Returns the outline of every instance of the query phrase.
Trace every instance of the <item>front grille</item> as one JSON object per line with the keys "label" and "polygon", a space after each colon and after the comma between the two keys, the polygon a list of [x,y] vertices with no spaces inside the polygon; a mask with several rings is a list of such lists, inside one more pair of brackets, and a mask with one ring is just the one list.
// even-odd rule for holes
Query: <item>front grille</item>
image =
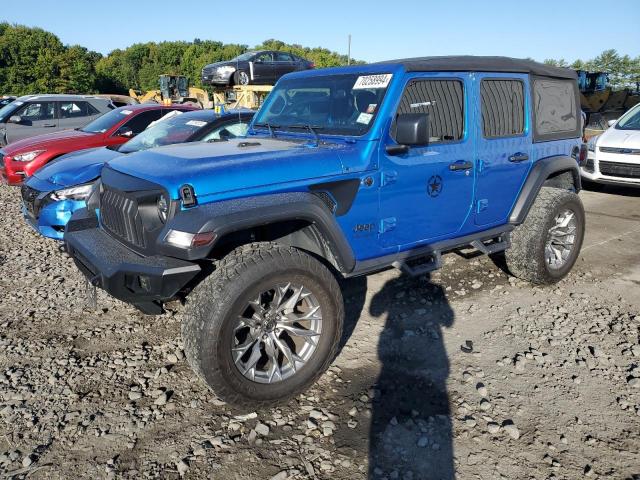
{"label": "front grille", "polygon": [[599,147],[600,152],[607,153],[617,154],[634,155],[640,155],[640,149],[629,148],[615,147]]}
{"label": "front grille", "polygon": [[104,186],[100,202],[100,214],[103,226],[114,235],[139,248],[146,248],[146,244],[143,224],[138,209],[137,201],[128,197],[123,193]]}
{"label": "front grille", "polygon": [[25,207],[30,214],[37,217],[38,213],[37,198],[41,192],[28,186],[24,183],[21,187],[21,196]]}
{"label": "front grille", "polygon": [[630,164],[615,162],[603,161],[599,161],[599,167],[601,174],[609,176],[625,178],[640,178],[640,164]]}

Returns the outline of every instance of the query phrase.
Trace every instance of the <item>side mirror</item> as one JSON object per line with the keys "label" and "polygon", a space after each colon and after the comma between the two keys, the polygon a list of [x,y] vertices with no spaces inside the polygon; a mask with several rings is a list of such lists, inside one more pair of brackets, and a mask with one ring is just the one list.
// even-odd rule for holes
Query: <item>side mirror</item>
{"label": "side mirror", "polygon": [[609,128],[615,124],[617,120],[608,120],[607,124]]}
{"label": "side mirror", "polygon": [[119,137],[132,138],[134,135],[134,133],[130,128],[124,127],[117,131],[115,135]]}
{"label": "side mirror", "polygon": [[396,140],[399,145],[387,145],[387,154],[396,155],[406,153],[411,146],[426,146],[429,142],[429,115],[426,113],[408,113],[398,115],[396,122]]}
{"label": "side mirror", "polygon": [[11,116],[8,120],[8,123],[19,124],[23,123],[22,122],[22,120],[21,116],[17,115],[13,115],[15,116]]}

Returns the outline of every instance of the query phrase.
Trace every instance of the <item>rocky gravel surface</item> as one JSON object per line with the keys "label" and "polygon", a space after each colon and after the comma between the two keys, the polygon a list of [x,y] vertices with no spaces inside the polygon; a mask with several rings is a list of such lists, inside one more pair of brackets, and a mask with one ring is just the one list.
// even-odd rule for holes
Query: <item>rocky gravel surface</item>
{"label": "rocky gravel surface", "polygon": [[[467,259],[448,254],[445,268],[430,278],[407,278],[394,270],[345,282],[348,319],[341,352],[331,368],[311,390],[281,407],[257,411],[239,411],[221,402],[193,375],[185,360],[179,333],[181,309],[177,304],[160,317],[145,316],[99,291],[97,309],[87,307],[84,279],[55,242],[39,237],[19,218],[18,189],[0,185],[0,475],[4,478],[94,478],[331,479],[520,479],[640,479],[640,243],[631,234],[603,244],[619,253],[618,264],[587,246],[575,271],[557,286],[541,288],[510,278],[487,257]],[[637,212],[640,198],[626,199]]]}

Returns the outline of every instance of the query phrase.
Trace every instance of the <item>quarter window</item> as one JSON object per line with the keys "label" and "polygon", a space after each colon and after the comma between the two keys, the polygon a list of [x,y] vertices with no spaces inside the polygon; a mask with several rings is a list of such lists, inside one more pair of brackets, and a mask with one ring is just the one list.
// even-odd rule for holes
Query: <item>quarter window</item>
{"label": "quarter window", "polygon": [[491,79],[481,81],[481,96],[482,114],[483,136],[489,138],[509,137],[523,134],[525,122],[524,85],[520,80],[511,80]]}
{"label": "quarter window", "polygon": [[[464,93],[462,81],[457,80],[414,80],[407,85],[396,114],[413,113],[429,113],[430,143],[446,143],[460,141],[464,135]],[[392,130],[392,136],[395,137],[395,121]]]}

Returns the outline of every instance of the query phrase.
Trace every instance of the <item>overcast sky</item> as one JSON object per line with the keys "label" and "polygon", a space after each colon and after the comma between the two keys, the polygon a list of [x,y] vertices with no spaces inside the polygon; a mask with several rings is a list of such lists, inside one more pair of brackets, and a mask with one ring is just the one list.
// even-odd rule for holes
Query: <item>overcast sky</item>
{"label": "overcast sky", "polygon": [[105,54],[114,49],[145,41],[209,39],[252,46],[270,38],[311,47],[320,46],[346,54],[348,33],[352,35],[352,57],[368,61],[428,55],[465,54],[544,58],[588,59],[609,48],[614,48],[622,54],[640,56],[640,0],[617,0],[613,2],[585,0],[489,1],[472,0],[444,1],[415,0],[373,1],[345,0],[253,2],[237,2],[142,0],[133,1],[112,0],[98,4],[87,0],[0,0],[0,20],[40,27],[57,34],[65,44],[78,44]]}

